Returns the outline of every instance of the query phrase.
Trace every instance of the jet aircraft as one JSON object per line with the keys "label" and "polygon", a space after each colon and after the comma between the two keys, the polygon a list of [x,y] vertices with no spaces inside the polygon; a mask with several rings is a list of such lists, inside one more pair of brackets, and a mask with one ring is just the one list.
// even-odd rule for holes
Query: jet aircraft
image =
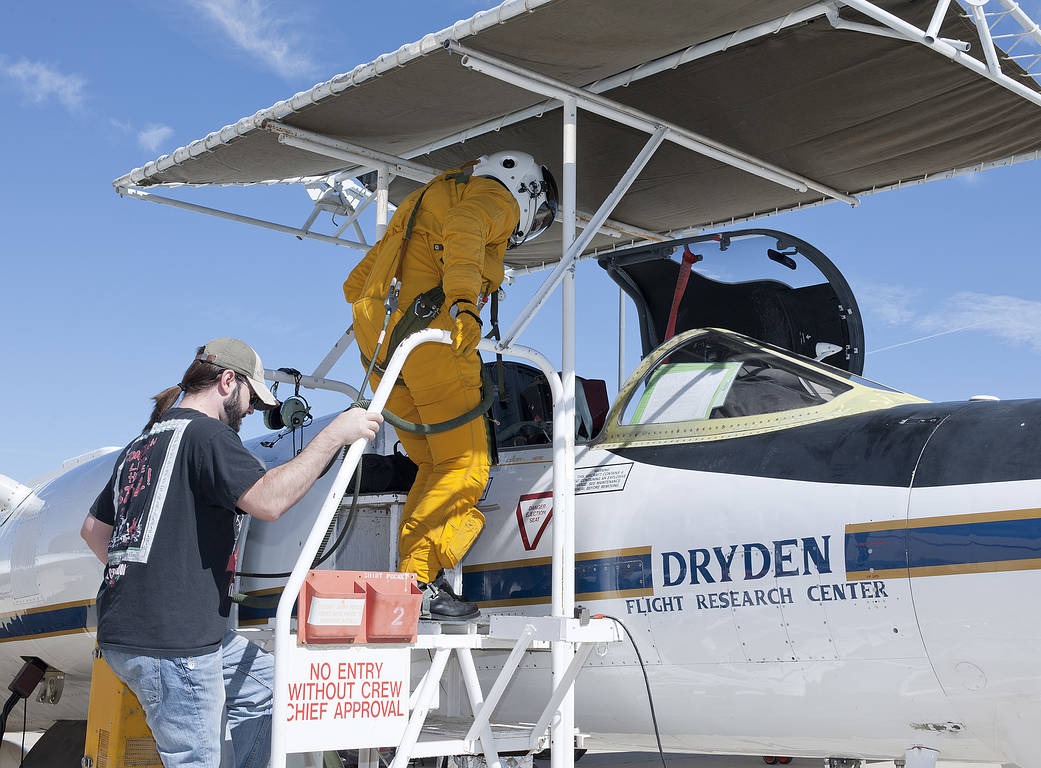
{"label": "jet aircraft", "polygon": [[[831,261],[806,242],[785,233],[755,229],[694,238],[680,246],[702,254],[705,270],[739,250],[770,266],[781,252],[806,284],[794,287],[775,279],[727,283],[694,272],[677,310],[679,333],[661,341],[673,292],[661,273],[677,276],[676,244],[658,244],[608,256],[601,261],[639,304],[647,353],[609,409],[602,381],[584,381],[579,399],[576,462],[576,600],[599,613],[616,615],[633,631],[651,680],[664,746],[670,750],[871,758],[896,757],[912,742],[963,760],[1001,761],[1032,745],[1041,666],[1033,652],[1041,627],[1019,604],[1036,586],[1041,524],[1035,501],[1041,485],[1041,401],[931,403],[857,376],[863,335],[855,299]],[[30,729],[85,717],[99,564],[77,535],[84,511],[111,473],[114,451],[79,460],[5,511],[0,546],[10,566],[0,587],[7,597],[0,674],[12,676],[21,657],[39,657],[65,676],[49,688],[56,702],[30,707]],[[553,412],[539,371],[514,362],[505,366],[506,398],[493,401],[499,456],[481,505],[487,527],[462,566],[462,588],[487,614],[543,612],[549,600]],[[654,745],[634,651],[614,646],[591,659],[577,689],[578,723],[603,747],[649,749]],[[252,522],[242,547],[245,573],[287,571],[332,481],[327,474],[293,512],[274,523]],[[405,489],[392,483],[383,495],[362,497],[363,511],[328,566],[385,569],[393,564],[393,502]],[[499,716],[529,721],[548,674],[544,656],[525,661]],[[291,458],[293,447],[273,434],[246,443],[270,467]],[[242,627],[266,627],[274,609],[241,606],[237,618]],[[241,578],[242,592],[268,595],[286,579]],[[478,665],[482,675],[493,676],[503,659],[491,653]],[[718,327],[737,305],[740,330]],[[798,353],[819,346],[835,366]],[[716,328],[686,327],[716,314]]]}
{"label": "jet aircraft", "polygon": [[[564,205],[556,235],[510,257],[514,276],[551,264],[545,288],[503,336],[504,353],[536,310],[578,258],[595,258],[638,307],[643,359],[611,403],[597,381],[580,381],[572,419],[553,420],[546,387],[528,365],[504,364],[505,395],[493,403],[499,458],[480,506],[489,523],[456,576],[488,615],[543,615],[550,600],[553,439],[574,429],[575,599],[595,613],[616,616],[632,631],[642,662],[621,643],[590,656],[576,690],[576,724],[605,746],[651,748],[655,738],[639,685],[645,665],[659,713],[656,726],[667,749],[698,752],[892,759],[919,745],[952,759],[1036,766],[1041,752],[1041,665],[1036,654],[1041,625],[1026,601],[1037,589],[1041,547],[1039,401],[931,403],[861,378],[865,341],[855,298],[834,264],[799,236],[720,226],[831,199],[856,204],[859,195],[1022,159],[1039,150],[1041,96],[1019,63],[998,56],[975,0],[959,15],[945,2],[728,3],[656,1],[653,12],[620,0],[511,1],[278,104],[118,178],[114,187],[124,196],[241,220],[241,216],[155,193],[154,187],[305,181],[314,206],[302,228],[249,218],[249,222],[298,236],[350,245],[341,236],[360,208],[374,200],[385,224],[388,205],[436,172],[490,149],[511,144],[589,171],[578,191],[563,172]],[[104,451],[74,459],[36,488],[4,480],[0,529],[1,677],[11,678],[25,656],[46,662],[42,704],[29,708],[30,729],[84,718],[100,566],[77,535],[85,510],[109,475],[114,455]],[[245,574],[285,572],[293,565],[334,479],[331,471],[293,511],[275,523],[251,523],[242,543],[242,593],[276,593],[284,579]],[[392,488],[365,503],[329,566],[393,569],[394,514],[405,488]],[[526,656],[496,717],[531,720],[551,676],[547,654]],[[300,434],[288,441],[266,436],[247,445],[271,467],[290,458]],[[745,248],[769,274],[727,278],[728,255]],[[234,618],[244,631],[269,632],[271,610],[243,605]],[[428,119],[384,127],[404,90]],[[324,361],[312,376],[272,371],[271,378],[304,386],[330,386]],[[1031,41],[1038,29],[1011,0],[997,0]],[[322,211],[348,217],[329,235],[312,229]],[[486,682],[504,663],[494,651],[478,661]],[[832,64],[824,74],[805,64],[810,49]],[[583,110],[581,155],[572,130],[574,110]],[[771,73],[785,99],[748,72]],[[374,448],[389,455],[394,439],[388,428]],[[564,381],[573,375],[565,342]],[[575,218],[586,228],[570,243]]]}

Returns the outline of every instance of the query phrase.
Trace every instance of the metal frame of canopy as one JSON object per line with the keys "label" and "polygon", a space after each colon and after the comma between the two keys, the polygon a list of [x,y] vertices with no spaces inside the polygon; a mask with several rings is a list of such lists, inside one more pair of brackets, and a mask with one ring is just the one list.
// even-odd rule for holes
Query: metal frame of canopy
{"label": "metal frame of canopy", "polygon": [[[800,191],[815,190],[822,197],[809,205],[837,199],[856,206],[859,198],[600,95],[605,91],[776,32],[788,26],[823,16],[836,28],[892,37],[925,46],[1040,107],[1041,94],[1003,73],[994,39],[1016,38],[1013,47],[1028,37],[1041,44],[1040,28],[1011,0],[997,0],[1003,9],[996,20],[982,9],[988,0],[965,0],[983,46],[984,62],[969,55],[967,42],[938,38],[938,31],[949,10],[950,0],[937,0],[929,27],[921,30],[866,0],[838,0],[816,4],[774,20],[738,31],[641,65],[583,87],[577,87],[505,61],[454,41],[447,30],[436,42],[458,56],[461,66],[548,99],[396,156],[284,124],[273,114],[258,113],[238,134],[259,128],[273,132],[282,144],[344,161],[346,169],[328,177],[282,180],[317,185],[324,180],[335,193],[324,197],[321,188],[313,188],[312,198],[328,210],[339,210],[334,195],[353,195],[343,209],[348,216],[335,237],[309,231],[315,214],[299,229],[181,201],[133,188],[148,176],[142,168],[115,181],[119,194],[218,216],[347,247],[367,248],[369,244],[340,237],[360,207],[376,201],[378,237],[386,227],[389,215],[388,186],[395,175],[424,183],[441,171],[411,159],[559,107],[563,115],[563,164],[560,218],[564,229],[561,258],[493,351],[523,355],[515,341],[558,286],[562,286],[562,351],[559,399],[554,435],[554,515],[552,617],[562,622],[574,615],[574,553],[575,265],[598,231],[639,240],[667,239],[700,231],[703,227],[665,233],[649,232],[609,217],[657,149],[667,141],[772,182]],[[596,212],[582,215],[576,210],[579,108],[648,134],[646,142]],[[567,685],[552,723],[552,768],[571,768],[573,762],[574,698],[568,671],[574,657],[574,643],[563,639],[552,642],[553,687]],[[343,384],[323,378],[352,340],[348,330],[303,385],[343,389]],[[287,641],[290,607],[295,598],[296,569],[279,605],[277,631],[280,643]],[[342,187],[350,177],[373,171],[378,175],[375,191]],[[1009,36],[992,37],[991,26],[1008,16],[1023,29]],[[273,757],[285,760],[283,726],[277,717],[273,729]],[[844,5],[874,20],[876,24],[847,21],[838,15]],[[1000,166],[1038,157],[1036,151],[987,164]],[[285,673],[276,651],[276,709],[282,694],[278,682]],[[301,581],[309,559],[306,546],[297,565]],[[391,364],[399,365],[411,345],[404,343]],[[1031,77],[1041,60],[1040,53],[1026,71]],[[234,138],[234,132],[221,132],[217,143]],[[956,174],[968,169],[954,169],[933,178]],[[586,226],[578,235],[580,219]],[[175,152],[169,164],[179,162]],[[314,527],[320,536],[324,525]],[[488,341],[481,348],[493,349]]]}

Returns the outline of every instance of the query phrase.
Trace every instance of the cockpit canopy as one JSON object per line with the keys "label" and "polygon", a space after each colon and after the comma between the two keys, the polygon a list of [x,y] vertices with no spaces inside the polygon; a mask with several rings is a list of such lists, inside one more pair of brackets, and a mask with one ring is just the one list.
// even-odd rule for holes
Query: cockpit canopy
{"label": "cockpit canopy", "polygon": [[859,309],[849,285],[834,264],[815,247],[797,237],[779,231],[763,229],[750,229],[700,236],[617,251],[600,258],[599,263],[635,303],[639,317],[643,357],[665,342],[671,319],[674,335],[695,328],[724,328],[857,374],[862,373],[864,362],[864,335]]}
{"label": "cockpit canopy", "polygon": [[[679,334],[646,357],[628,379],[608,413],[605,382],[578,378],[576,390],[576,440],[610,448],[642,444],[665,444],[725,439],[795,427],[838,417],[922,401],[849,372],[794,355],[788,351],[722,329],[697,329]],[[503,367],[505,399],[493,398],[492,415],[497,445],[501,449],[545,445],[552,441],[552,398],[539,370],[523,363],[506,362]],[[493,381],[497,376],[496,363],[488,363]]]}
{"label": "cockpit canopy", "polygon": [[797,356],[786,350],[722,329],[697,329],[677,335],[647,356],[630,377],[608,415],[596,443],[604,448],[640,444],[663,444],[717,440],[789,428],[921,400],[831,366]]}
{"label": "cockpit canopy", "polygon": [[[864,363],[864,335],[860,313],[849,285],[833,263],[816,248],[797,237],[776,230],[746,229],[619,250],[599,258],[599,263],[635,302],[640,321],[643,361],[622,388],[608,415],[605,382],[579,380],[576,396],[576,438],[605,446],[716,440],[774,430],[921,400],[860,378]],[[505,390],[513,395],[492,405],[499,448],[546,444],[552,440],[552,405],[548,388],[535,368],[516,363],[504,367]]]}
{"label": "cockpit canopy", "polygon": [[627,393],[627,401],[619,422],[624,425],[663,424],[694,420],[735,418],[777,413],[826,404],[842,393],[850,390],[851,386],[763,350],[748,346],[731,337],[711,332],[694,336],[658,361]]}

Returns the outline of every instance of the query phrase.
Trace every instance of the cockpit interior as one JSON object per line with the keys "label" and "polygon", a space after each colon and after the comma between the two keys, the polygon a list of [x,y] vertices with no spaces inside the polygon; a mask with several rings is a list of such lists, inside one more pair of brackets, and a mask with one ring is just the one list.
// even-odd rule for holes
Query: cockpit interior
{"label": "cockpit interior", "polygon": [[[863,328],[855,298],[840,272],[817,248],[786,233],[756,228],[618,251],[598,261],[636,305],[643,348],[641,363],[610,404],[605,381],[578,378],[576,390],[576,442],[617,443],[643,438],[664,439],[666,435],[717,439],[880,407],[917,399],[859,377],[863,369]],[[494,398],[491,411],[497,448],[505,449],[548,444],[552,441],[552,401],[549,388],[538,369],[520,362],[488,363],[489,380],[499,383],[501,396]]]}

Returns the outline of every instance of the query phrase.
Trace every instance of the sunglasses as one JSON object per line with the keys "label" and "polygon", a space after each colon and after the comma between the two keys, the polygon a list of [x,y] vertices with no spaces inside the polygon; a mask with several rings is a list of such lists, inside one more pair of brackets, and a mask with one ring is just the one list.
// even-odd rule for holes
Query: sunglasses
{"label": "sunglasses", "polygon": [[236,380],[244,384],[245,384],[250,395],[249,403],[249,407],[255,410],[259,409],[262,402],[258,395],[253,390],[247,379],[243,376],[241,374],[235,373]]}

